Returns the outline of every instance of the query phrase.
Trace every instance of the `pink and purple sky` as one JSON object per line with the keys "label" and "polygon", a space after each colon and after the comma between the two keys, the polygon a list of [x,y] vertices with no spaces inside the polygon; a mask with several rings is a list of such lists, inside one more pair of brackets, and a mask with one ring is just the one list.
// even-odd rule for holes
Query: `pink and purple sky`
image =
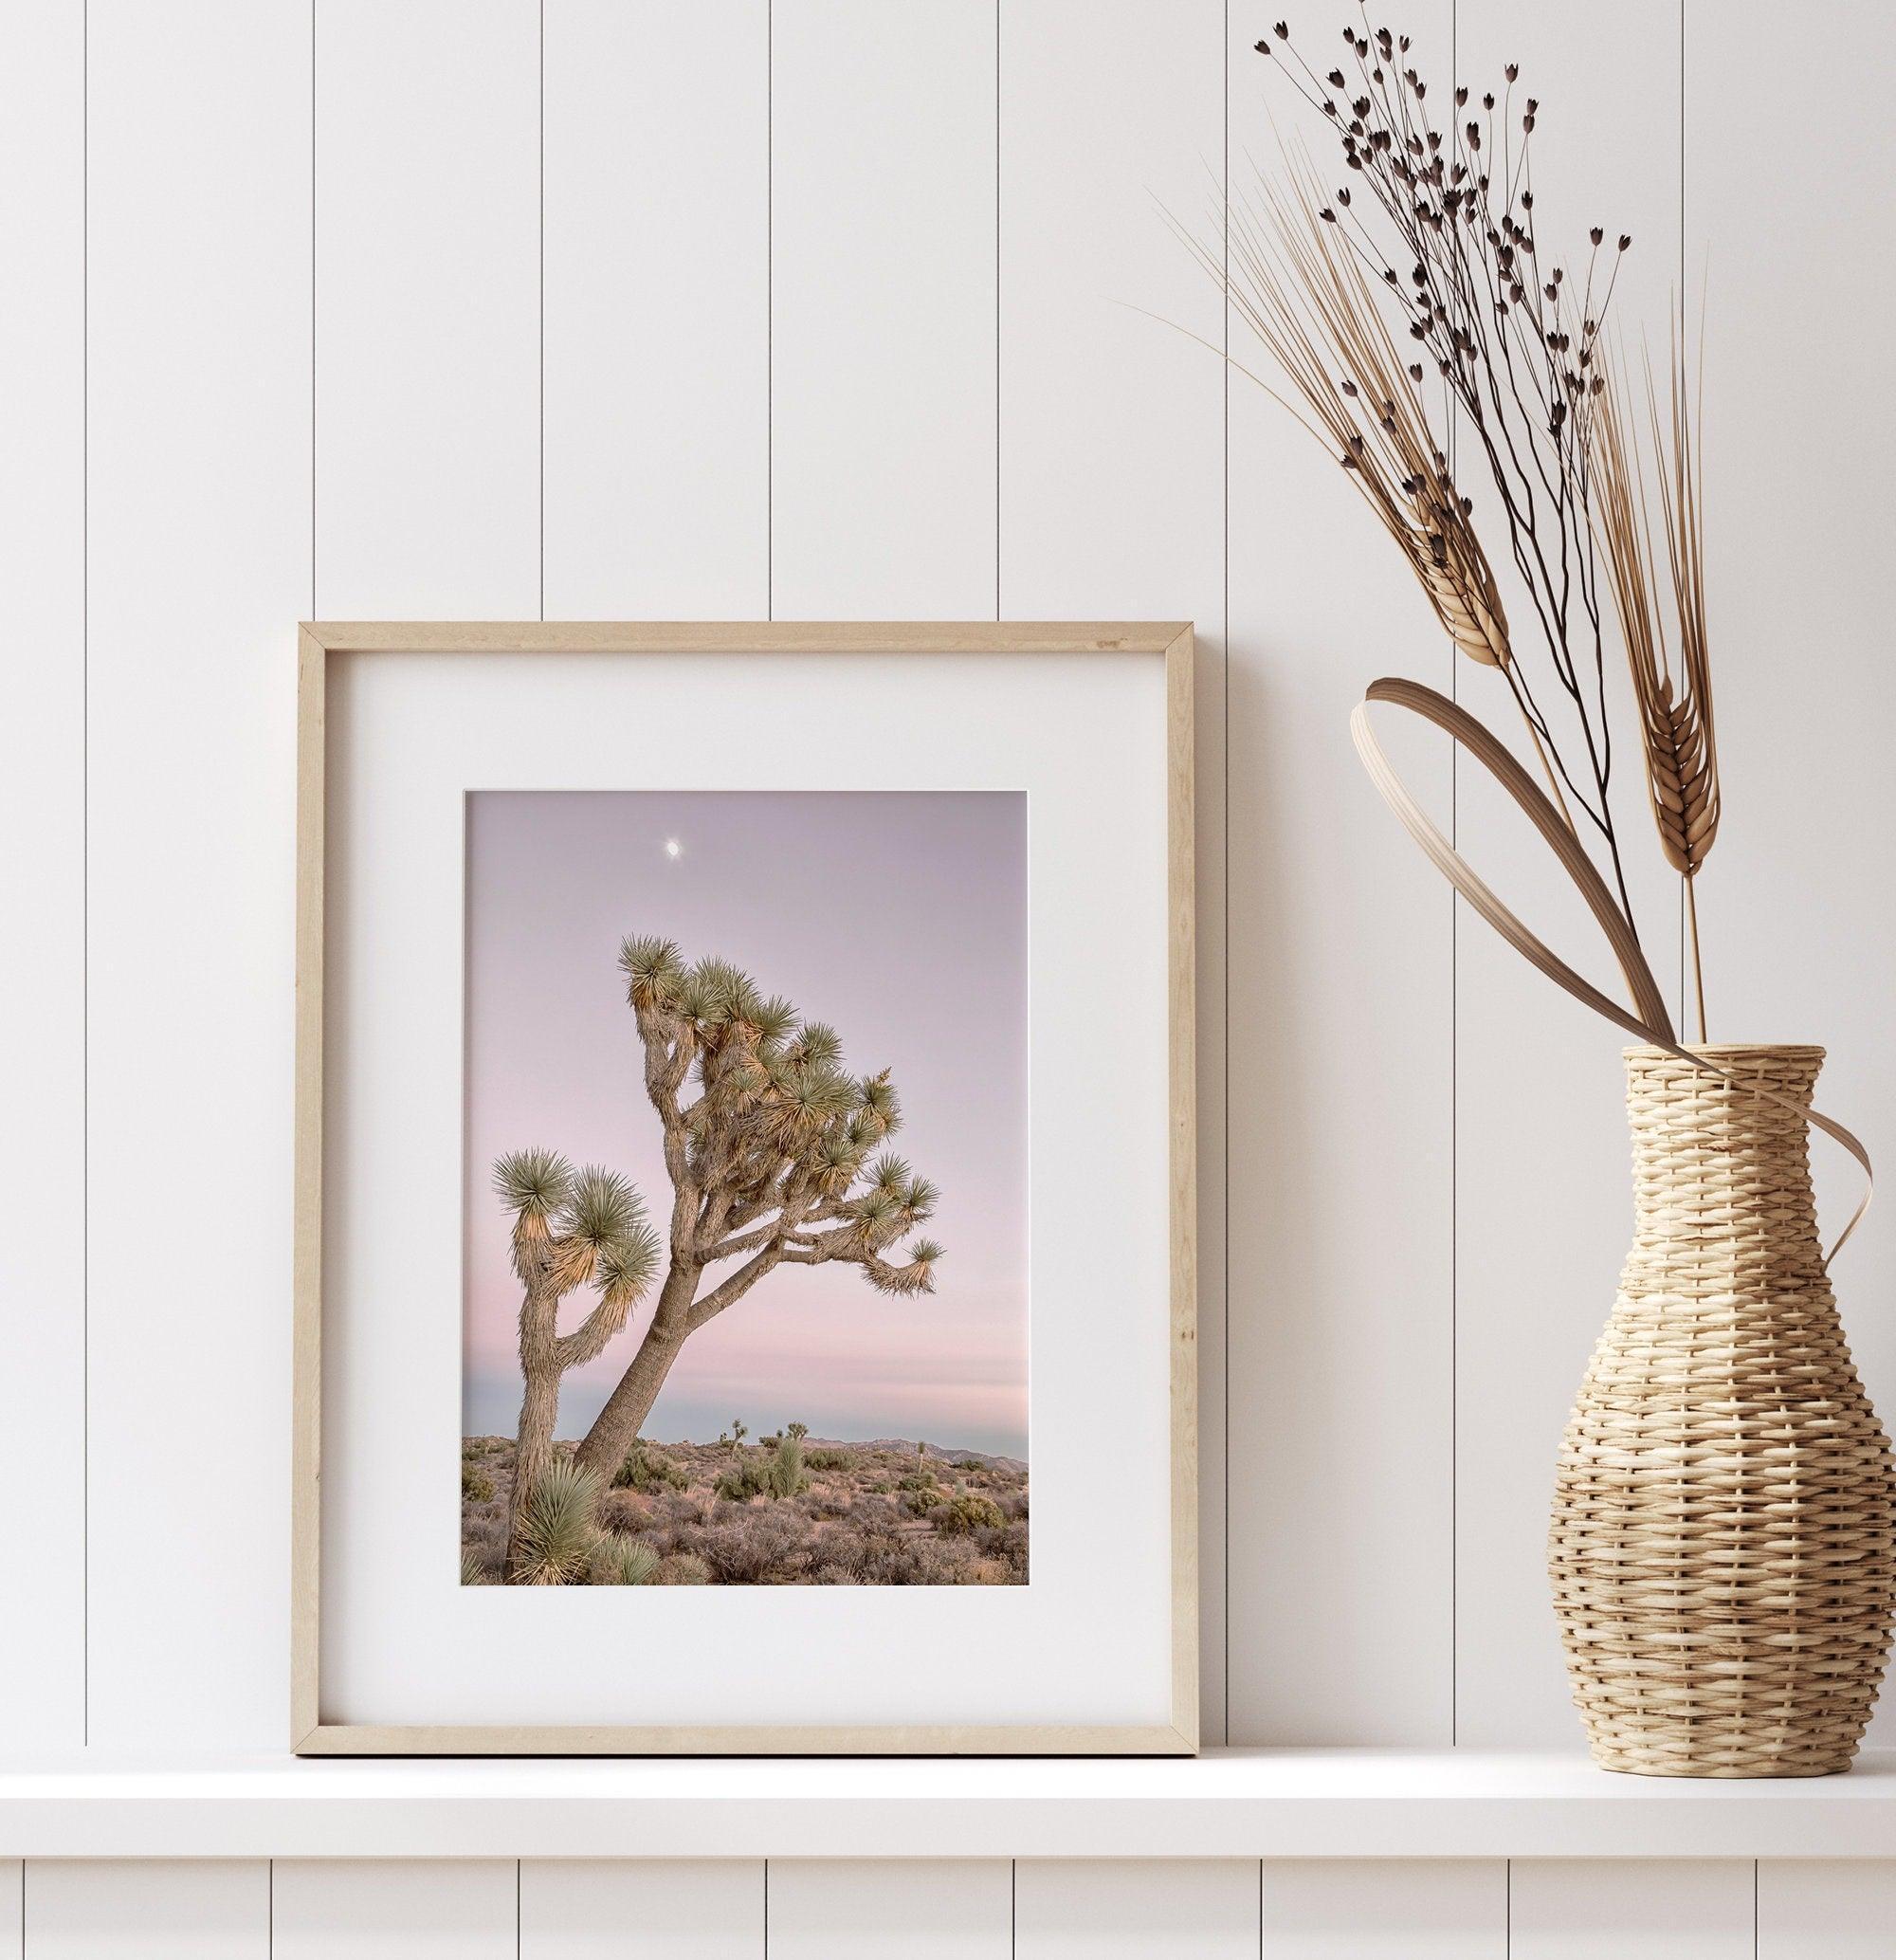
{"label": "pink and purple sky", "polygon": [[[687,1343],[645,1429],[655,1441],[712,1440],[737,1418],[759,1435],[799,1419],[820,1438],[894,1437],[1026,1456],[1028,1406],[1027,798],[1019,793],[473,792],[467,797],[464,1421],[467,1434],[513,1434],[520,1391],[515,1349],[519,1291],[508,1265],[509,1222],[490,1188],[491,1164],[505,1151],[538,1145],[618,1170],[638,1187],[662,1233],[671,1200],[617,952],[623,938],[651,933],[675,940],[687,960],[716,953],[838,1032],[852,1073],[892,1068],[905,1120],[891,1147],[941,1187],[940,1207],[923,1230],[946,1246],[934,1294],[906,1299],[877,1294],[853,1265],[779,1269]],[[564,1378],[558,1434],[582,1435],[630,1358],[647,1316],[644,1306],[599,1361]],[[575,1325],[595,1297],[587,1288],[566,1301],[561,1327]]]}

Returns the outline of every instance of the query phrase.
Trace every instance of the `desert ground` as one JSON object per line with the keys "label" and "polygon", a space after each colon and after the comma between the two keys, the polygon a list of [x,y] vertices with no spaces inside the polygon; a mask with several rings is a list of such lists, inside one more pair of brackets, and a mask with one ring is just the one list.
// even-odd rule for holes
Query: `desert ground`
{"label": "desert ground", "polygon": [[[594,1563],[592,1583],[680,1584],[1011,1585],[1028,1583],[1028,1465],[1014,1458],[896,1439],[847,1442],[810,1438],[766,1438],[757,1442],[638,1442],[598,1505],[604,1543],[620,1555]],[[462,1456],[462,1544],[464,1578],[468,1584],[501,1583],[514,1448],[511,1438],[465,1438]]]}

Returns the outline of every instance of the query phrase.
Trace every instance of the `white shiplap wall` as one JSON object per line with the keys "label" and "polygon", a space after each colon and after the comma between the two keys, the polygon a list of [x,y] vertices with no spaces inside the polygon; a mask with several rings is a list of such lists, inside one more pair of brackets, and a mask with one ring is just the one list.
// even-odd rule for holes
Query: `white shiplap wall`
{"label": "white shiplap wall", "polygon": [[[1548,1467],[1627,1234],[1615,1045],[1455,912],[1355,772],[1343,718],[1368,676],[1402,669],[1481,698],[1332,470],[1255,394],[1149,313],[1219,342],[1223,310],[1158,225],[1151,196],[1193,213],[1264,137],[1263,8],[1225,0],[51,0],[0,11],[1,634],[11,655],[0,748],[4,1132],[0,1440],[10,1569],[31,1606],[0,1614],[0,1731],[21,1748],[275,1749],[284,1730],[292,625],[299,616],[1194,616],[1202,635],[1205,1720],[1213,1740],[1449,1746],[1574,1741],[1539,1565]],[[1896,55],[1896,22],[1839,0],[1810,0],[1794,24],[1760,0],[1413,0],[1402,20],[1435,70],[1522,61],[1543,93],[1542,180],[1573,185],[1571,218],[1635,231],[1626,297],[1656,320],[1679,273],[1711,278],[1709,479],[1728,818],[1705,901],[1720,1032],[1832,1042],[1832,1105],[1874,1134],[1896,1080],[1881,1003],[1896,947],[1880,881],[1896,689],[1881,650],[1881,519],[1896,414],[1874,332],[1896,277],[1879,76]],[[1317,1865],[872,1867],[0,1866],[0,1955],[356,1953],[729,1954],[902,1951],[943,1955],[1750,1952],[1868,1954],[1892,1883],[1884,1868]],[[1405,766],[1501,884],[1520,892],[1541,871],[1468,770],[1411,741]],[[1895,1238],[1874,1218],[1840,1274],[1871,1389],[1896,1396]]]}

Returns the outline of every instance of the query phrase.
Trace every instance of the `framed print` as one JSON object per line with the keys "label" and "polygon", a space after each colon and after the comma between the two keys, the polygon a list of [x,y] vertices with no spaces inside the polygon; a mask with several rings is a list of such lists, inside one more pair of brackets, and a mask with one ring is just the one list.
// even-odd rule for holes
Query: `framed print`
{"label": "framed print", "polygon": [[300,1753],[1189,1753],[1196,1749],[1191,629],[1186,625],[313,625],[301,629],[292,1742]]}

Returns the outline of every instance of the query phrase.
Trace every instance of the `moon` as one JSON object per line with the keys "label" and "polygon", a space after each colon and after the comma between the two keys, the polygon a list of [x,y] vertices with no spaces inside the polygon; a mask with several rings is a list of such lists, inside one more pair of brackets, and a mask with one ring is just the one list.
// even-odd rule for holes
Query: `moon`
{"label": "moon", "polygon": [[675,861],[683,855],[684,847],[680,839],[673,836],[665,838],[663,848],[667,858]]}

